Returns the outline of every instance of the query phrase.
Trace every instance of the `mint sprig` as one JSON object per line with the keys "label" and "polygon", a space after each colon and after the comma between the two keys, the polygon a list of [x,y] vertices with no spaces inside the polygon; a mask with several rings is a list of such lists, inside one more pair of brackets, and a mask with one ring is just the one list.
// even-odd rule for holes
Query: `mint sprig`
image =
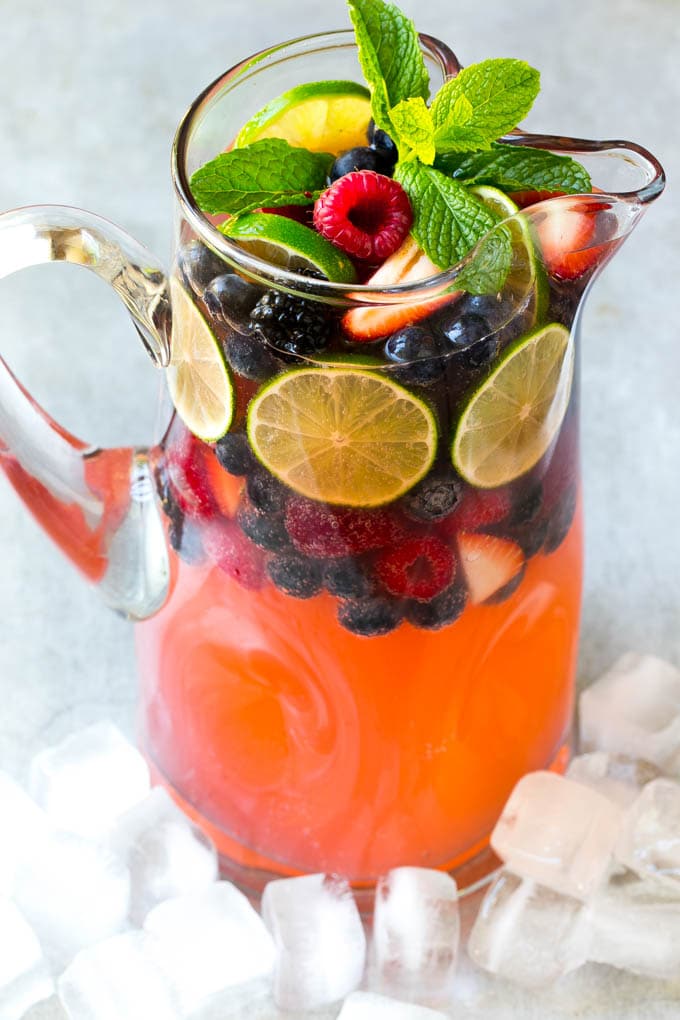
{"label": "mint sprig", "polygon": [[489,151],[469,153],[448,153],[436,157],[435,164],[438,169],[469,186],[484,184],[491,185],[507,192],[536,191],[575,193],[589,192],[592,186],[590,177],[585,167],[570,157],[553,153],[542,149],[504,143],[494,143]]}
{"label": "mint sprig", "polygon": [[327,176],[334,159],[331,154],[311,152],[303,148],[292,147],[282,139],[268,138],[219,155],[195,172],[191,179],[191,189],[195,199],[203,210],[211,214],[237,214],[249,212],[262,207],[276,207],[284,205],[307,205],[314,201],[326,186]]}
{"label": "mint sprig", "polygon": [[422,97],[414,97],[402,101],[390,111],[390,118],[401,144],[400,160],[405,161],[416,157],[426,164],[433,164],[436,155],[435,140],[435,131],[432,116]]}

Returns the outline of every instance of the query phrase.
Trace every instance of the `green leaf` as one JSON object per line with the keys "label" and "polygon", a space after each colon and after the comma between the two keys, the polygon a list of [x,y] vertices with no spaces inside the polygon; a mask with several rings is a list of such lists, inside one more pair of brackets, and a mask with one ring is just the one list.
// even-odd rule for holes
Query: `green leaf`
{"label": "green leaf", "polygon": [[456,278],[456,286],[472,294],[478,295],[498,293],[503,286],[510,270],[513,259],[512,240],[510,232],[503,224],[493,229],[479,242],[477,248],[468,264],[463,267]]}
{"label": "green leaf", "polygon": [[438,152],[469,151],[476,149],[488,149],[493,141],[515,128],[531,109],[540,87],[540,74],[523,61],[512,59],[491,59],[467,67],[441,88],[434,100],[431,111],[435,127],[435,140]]}
{"label": "green leaf", "polygon": [[326,178],[334,159],[332,155],[324,153],[313,153],[305,149],[293,147],[281,139],[270,138],[257,141],[250,145],[221,154],[196,171],[191,178],[191,191],[201,209],[210,214],[235,214],[248,212],[261,207],[275,207],[283,205],[306,205],[314,201],[326,186]]}
{"label": "green leaf", "polygon": [[350,15],[355,31],[361,66],[372,95],[372,115],[377,126],[390,134],[394,131],[389,111],[403,100],[416,97],[427,99],[429,95],[429,79],[416,30],[412,22],[393,5],[382,0],[348,0]]}
{"label": "green leaf", "polygon": [[497,222],[495,215],[470,193],[464,185],[446,176],[437,170],[416,160],[397,164],[394,177],[402,186],[410,199],[414,214],[412,234],[431,260],[441,269],[447,269],[459,262]]}
{"label": "green leaf", "polygon": [[[402,101],[390,110],[390,118],[396,134],[395,138],[399,151],[403,153],[402,159],[417,157],[424,163],[432,164],[435,158],[434,129],[431,114],[422,97],[415,97]],[[412,151],[407,155],[408,149]]]}
{"label": "green leaf", "polygon": [[470,185],[489,184],[507,192],[536,191],[575,193],[590,192],[592,186],[589,174],[582,165],[570,157],[527,146],[495,143],[489,151],[469,154],[447,154],[437,157],[435,165],[445,173]]}

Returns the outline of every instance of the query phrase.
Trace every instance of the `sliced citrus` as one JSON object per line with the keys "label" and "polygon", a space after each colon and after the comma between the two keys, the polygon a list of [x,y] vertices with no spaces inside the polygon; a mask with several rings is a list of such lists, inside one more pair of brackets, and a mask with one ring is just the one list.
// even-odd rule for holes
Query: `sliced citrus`
{"label": "sliced citrus", "polygon": [[351,283],[356,282],[356,271],[350,259],[330,242],[312,229],[288,217],[269,213],[250,213],[238,217],[221,228],[223,233],[256,256],[268,262],[289,270],[312,269],[319,272],[332,282]]}
{"label": "sliced citrus", "polygon": [[248,416],[248,435],[254,452],[265,467],[289,487],[304,496],[331,504],[358,507],[373,507],[388,503],[404,494],[428,472],[436,453],[437,433],[434,416],[428,406],[401,386],[369,370],[346,367],[301,368],[280,376],[264,387],[251,403]]}
{"label": "sliced citrus", "polygon": [[509,482],[531,469],[545,453],[558,432],[568,405],[574,369],[574,347],[568,330],[561,324],[554,323],[535,330],[519,340],[471,398],[460,419],[453,442],[452,455],[455,468],[470,484],[480,488],[493,488]]}
{"label": "sliced citrus", "polygon": [[219,344],[208,324],[185,289],[173,277],[171,284],[172,325],[171,358],[166,373],[170,395],[177,412],[192,433],[206,442],[215,441],[223,436],[231,425],[234,409],[234,392],[229,373]]}
{"label": "sliced citrus", "polygon": [[293,146],[305,148],[317,152],[330,152],[336,154],[354,147],[367,144],[367,129],[371,115],[369,90],[353,81],[322,81],[301,84],[272,100],[246,123],[237,136],[235,146],[242,147],[261,139],[274,137],[283,139]]}

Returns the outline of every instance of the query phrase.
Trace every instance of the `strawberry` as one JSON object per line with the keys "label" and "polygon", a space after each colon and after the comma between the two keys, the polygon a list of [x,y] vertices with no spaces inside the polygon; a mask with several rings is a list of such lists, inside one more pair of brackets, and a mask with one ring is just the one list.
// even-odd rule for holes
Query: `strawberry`
{"label": "strawberry", "polygon": [[[342,321],[344,330],[354,341],[371,341],[387,336],[424,318],[443,305],[456,299],[461,292],[454,292],[427,299],[406,300],[399,303],[349,309]],[[417,282],[438,275],[440,271],[410,236],[402,245],[366,282],[371,288],[384,288]]]}
{"label": "strawberry", "polygon": [[213,457],[212,451],[193,435],[182,425],[173,428],[171,438],[166,451],[166,468],[171,490],[175,501],[185,515],[194,519],[203,519],[213,516],[217,511],[217,505],[211,486],[206,467],[206,455]]}
{"label": "strawberry", "polygon": [[314,208],[314,225],[321,234],[352,257],[365,261],[383,261],[395,252],[406,238],[412,224],[413,216],[409,199],[400,184],[390,178],[370,170],[360,170],[342,176],[317,198]]}
{"label": "strawberry", "polygon": [[266,584],[266,553],[250,541],[233,521],[215,520],[205,527],[203,534],[203,544],[207,553],[217,566],[246,589],[257,590]]}
{"label": "strawberry", "polygon": [[522,549],[516,543],[488,534],[462,532],[458,536],[458,546],[462,568],[467,582],[470,600],[474,604],[485,602],[511,582],[524,568],[525,559]]}
{"label": "strawberry", "polygon": [[567,193],[560,191],[530,190],[510,193],[510,197],[520,208],[524,208],[542,201],[561,196]]}
{"label": "strawberry", "polygon": [[383,587],[394,596],[414,599],[420,601],[428,601],[443,592],[451,583],[455,574],[456,566],[455,558],[450,548],[437,537],[414,537],[379,555],[375,564],[375,572]]}
{"label": "strawberry", "polygon": [[548,274],[565,281],[577,279],[596,266],[607,249],[607,245],[596,243],[596,231],[601,220],[601,213],[609,207],[605,202],[569,202],[565,200],[546,206],[544,217],[536,222],[538,239]]}

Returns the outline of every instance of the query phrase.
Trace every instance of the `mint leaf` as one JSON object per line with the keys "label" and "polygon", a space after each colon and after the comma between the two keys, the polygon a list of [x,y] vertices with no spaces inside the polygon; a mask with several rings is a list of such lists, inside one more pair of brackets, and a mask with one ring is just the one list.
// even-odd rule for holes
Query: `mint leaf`
{"label": "mint leaf", "polygon": [[512,238],[509,230],[504,225],[500,225],[487,234],[479,243],[472,259],[461,270],[456,278],[456,287],[476,295],[497,293],[503,286],[510,270],[513,259]]}
{"label": "mint leaf", "polygon": [[402,101],[390,110],[390,118],[396,133],[396,140],[403,161],[417,156],[423,163],[432,164],[435,158],[434,127],[430,112],[422,97],[414,97]]}
{"label": "mint leaf", "polygon": [[293,147],[282,139],[270,138],[257,141],[247,146],[222,153],[195,172],[191,179],[191,191],[201,209],[210,214],[235,214],[248,212],[261,207],[311,204],[326,186],[326,178],[335,157],[325,153],[313,153],[305,149]]}
{"label": "mint leaf", "polygon": [[348,0],[350,16],[355,30],[360,62],[367,83],[371,90],[373,119],[378,127],[390,134],[394,132],[389,111],[403,100],[415,97],[429,98],[429,78],[413,22],[393,5],[382,0]]}
{"label": "mint leaf", "polygon": [[540,74],[523,61],[512,59],[491,59],[467,67],[440,89],[433,102],[431,110],[435,128],[435,141],[438,152],[461,151],[490,148],[491,143],[514,128],[524,118],[531,108],[540,88]]}
{"label": "mint leaf", "polygon": [[431,260],[442,269],[450,268],[463,258],[470,250],[497,222],[497,218],[460,183],[446,176],[437,170],[416,161],[398,163],[394,175],[409,197],[414,215],[412,234]]}
{"label": "mint leaf", "polygon": [[582,165],[570,157],[556,154],[546,150],[519,145],[495,143],[489,151],[467,154],[447,154],[437,157],[435,165],[445,173],[470,185],[487,184],[508,192],[527,191],[538,191],[574,193],[590,192],[592,186],[589,174]]}

